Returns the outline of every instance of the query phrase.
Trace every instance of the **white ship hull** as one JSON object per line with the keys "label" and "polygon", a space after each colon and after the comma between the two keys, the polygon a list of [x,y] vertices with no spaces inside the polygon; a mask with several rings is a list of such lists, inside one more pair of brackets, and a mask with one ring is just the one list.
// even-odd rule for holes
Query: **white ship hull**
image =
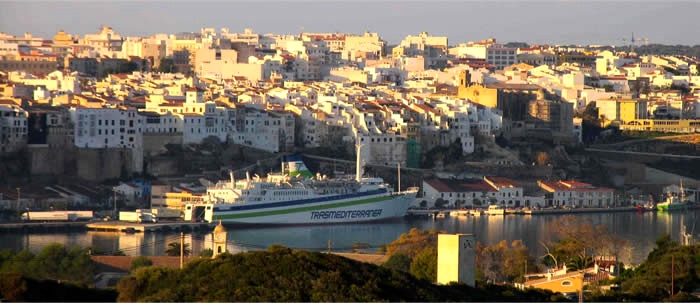
{"label": "white ship hull", "polygon": [[312,199],[316,201],[293,201],[263,205],[212,204],[188,205],[185,216],[185,220],[202,220],[210,223],[220,221],[226,224],[284,225],[291,224],[323,224],[354,223],[389,219],[405,216],[408,208],[414,200],[416,191],[393,194],[381,193],[380,194],[357,196],[344,199],[340,197],[336,198],[331,197],[319,199]]}

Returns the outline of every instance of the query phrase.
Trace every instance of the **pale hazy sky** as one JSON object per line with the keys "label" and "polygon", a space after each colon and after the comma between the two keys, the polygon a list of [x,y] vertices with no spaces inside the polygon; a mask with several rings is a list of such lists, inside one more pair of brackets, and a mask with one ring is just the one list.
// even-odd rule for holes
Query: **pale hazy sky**
{"label": "pale hazy sky", "polygon": [[633,31],[636,38],[648,38],[650,43],[700,45],[700,31],[697,24],[700,19],[700,0],[690,1],[669,0],[663,1],[636,0],[630,1],[561,0],[539,1],[522,0],[448,1],[369,1],[299,0],[277,1],[264,0],[254,1],[216,1],[212,2],[180,1],[112,1],[108,0],[56,1],[0,1],[0,31],[16,35],[26,32],[49,39],[61,28],[70,34],[96,33],[100,25],[109,25],[120,34],[130,36],[143,36],[159,33],[198,32],[203,27],[227,27],[233,32],[242,32],[245,27],[260,33],[298,34],[302,29],[306,32],[337,32],[360,33],[367,31],[377,32],[391,43],[397,43],[409,34],[415,35],[423,31],[436,36],[448,36],[450,45],[494,37],[500,42],[519,41],[531,43],[568,44],[627,44]]}

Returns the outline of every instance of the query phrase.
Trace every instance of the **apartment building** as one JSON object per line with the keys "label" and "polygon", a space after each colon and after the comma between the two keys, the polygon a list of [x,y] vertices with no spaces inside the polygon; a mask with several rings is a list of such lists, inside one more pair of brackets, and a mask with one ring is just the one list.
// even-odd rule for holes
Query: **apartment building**
{"label": "apartment building", "polygon": [[15,152],[20,150],[26,146],[28,135],[28,112],[22,108],[14,104],[4,103],[0,100],[0,154]]}
{"label": "apartment building", "polygon": [[144,127],[144,120],[135,108],[89,108],[79,107],[77,108],[71,108],[71,118],[75,125],[74,133],[75,139],[75,146],[87,148],[140,148],[142,144],[142,135]]}
{"label": "apartment building", "polygon": [[229,135],[233,143],[245,145],[275,153],[293,149],[295,137],[294,129],[295,119],[292,113],[281,111],[274,111],[268,112],[250,108],[245,108],[245,116],[242,127],[242,131],[234,130]]}
{"label": "apartment building", "polygon": [[38,51],[26,52],[21,51],[16,54],[0,55],[0,71],[21,71],[34,74],[46,74],[57,70],[59,65],[56,55],[48,54],[44,54]]}
{"label": "apartment building", "polygon": [[230,128],[227,122],[227,113],[225,109],[219,107],[213,102],[206,102],[204,105],[204,113],[186,113],[182,114],[183,124],[183,144],[200,144],[205,138],[213,137],[217,139],[221,142],[225,142],[227,139],[227,135]]}
{"label": "apartment building", "polygon": [[365,32],[363,35],[345,35],[345,46],[341,54],[341,58],[345,60],[355,61],[355,60],[360,58],[369,59],[381,59],[384,55],[384,49],[386,42],[376,33]]}
{"label": "apartment building", "polygon": [[362,144],[361,159],[362,162],[368,164],[376,164],[390,166],[395,166],[400,164],[406,167],[407,155],[407,142],[405,138],[395,134],[385,133],[357,133],[357,140]]}
{"label": "apartment building", "polygon": [[122,50],[122,45],[124,40],[121,35],[117,34],[110,26],[102,26],[99,32],[92,34],[86,34],[82,40],[83,44],[90,46],[101,56],[107,56],[111,58],[117,58]]}
{"label": "apartment building", "polygon": [[614,195],[614,189],[608,188],[599,188],[586,183],[574,181],[549,181],[537,180],[538,186],[546,192],[545,199],[547,206],[589,207],[610,207],[615,206]]}
{"label": "apartment building", "polygon": [[77,75],[61,71],[54,70],[43,77],[38,77],[26,72],[12,72],[8,74],[8,79],[13,82],[38,87],[44,87],[47,91],[56,93],[60,92],[63,93],[71,93],[76,94],[80,93],[80,87]]}
{"label": "apartment building", "polygon": [[515,182],[509,179],[500,177],[483,177],[483,179],[469,179],[465,180],[445,179],[427,179],[423,181],[422,192],[423,199],[430,205],[434,203],[438,198],[447,201],[447,206],[472,208],[470,207],[486,207],[491,204],[512,207],[519,207],[529,203],[523,195],[523,188]]}

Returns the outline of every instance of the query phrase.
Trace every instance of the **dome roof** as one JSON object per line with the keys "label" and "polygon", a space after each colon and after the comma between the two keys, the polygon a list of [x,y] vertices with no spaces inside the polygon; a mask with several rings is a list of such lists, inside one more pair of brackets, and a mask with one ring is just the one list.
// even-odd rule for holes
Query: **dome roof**
{"label": "dome roof", "polygon": [[222,226],[221,220],[220,220],[218,225],[215,227],[213,232],[216,233],[226,232],[226,230],[223,225]]}

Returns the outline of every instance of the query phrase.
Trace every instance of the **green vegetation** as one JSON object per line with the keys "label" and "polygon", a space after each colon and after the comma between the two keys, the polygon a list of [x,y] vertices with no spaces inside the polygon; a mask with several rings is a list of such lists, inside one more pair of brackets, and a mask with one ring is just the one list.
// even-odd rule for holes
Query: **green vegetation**
{"label": "green vegetation", "polygon": [[461,141],[458,137],[453,143],[446,147],[442,146],[437,146],[433,148],[424,154],[422,156],[420,167],[428,169],[433,168],[440,164],[440,163],[445,166],[452,164],[461,162],[463,158],[463,154],[461,145]]}
{"label": "green vegetation", "polygon": [[17,273],[3,273],[0,277],[0,301],[27,302],[112,302],[116,301],[118,294],[112,289],[105,290],[89,288],[60,281],[46,280],[40,280],[32,278],[28,278],[24,275]]}
{"label": "green vegetation", "polygon": [[173,59],[162,58],[160,61],[157,71],[163,73],[170,73],[175,71],[176,72],[177,71]]}
{"label": "green vegetation", "polygon": [[140,256],[132,260],[130,268],[132,271],[139,268],[143,267],[152,266],[153,264],[152,259],[151,261],[148,257],[142,256]]}
{"label": "green vegetation", "polygon": [[15,253],[9,249],[0,251],[0,273],[15,273],[20,274],[24,277],[39,280],[63,280],[86,284],[92,283],[94,275],[95,265],[88,254],[88,250],[76,247],[69,249],[59,244],[51,244],[45,247],[37,256],[26,250]]}
{"label": "green vegetation", "polygon": [[[667,235],[658,239],[656,248],[650,253],[645,261],[633,270],[624,270],[613,282],[621,287],[610,292],[603,292],[597,289],[593,289],[593,293],[589,300],[628,301],[666,301],[673,297],[673,301],[700,301],[699,298],[688,295],[700,286],[700,245],[690,246],[680,246]],[[671,291],[671,274],[673,270],[673,291]]]}
{"label": "green vegetation", "polygon": [[214,259],[197,259],[187,264],[184,270],[149,267],[135,272],[118,283],[119,301],[320,301],[535,301],[548,301],[553,297],[551,292],[535,290],[521,291],[512,287],[490,285],[474,288],[464,285],[438,286],[429,281],[418,279],[407,273],[324,253],[292,250],[281,246],[274,246],[265,251],[246,252],[234,255],[224,254]]}
{"label": "green vegetation", "polygon": [[213,256],[213,249],[209,248],[205,248],[207,249],[202,249],[199,254],[200,257],[209,258]]}
{"label": "green vegetation", "polygon": [[37,256],[26,250],[16,253],[8,249],[0,251],[0,301],[32,301],[47,302],[51,301],[82,302],[95,302],[114,301],[118,295],[112,290],[99,290],[87,287],[93,282],[95,266],[88,253],[89,249],[83,249],[76,247],[69,249],[59,244],[49,244]]}
{"label": "green vegetation", "polygon": [[535,258],[531,256],[528,249],[521,241],[517,240],[509,244],[504,240],[493,246],[486,246],[477,241],[476,252],[477,279],[483,282],[493,282],[497,283],[506,282],[510,283],[515,282],[522,282],[524,274],[540,272],[541,267],[537,263]]}
{"label": "green vegetation", "polygon": [[[180,256],[181,252],[181,246],[180,242],[172,242],[168,244],[168,248],[166,249],[165,254],[168,256]],[[189,247],[189,243],[184,243],[184,248],[182,249],[182,253],[186,256],[190,256],[192,252],[190,248]]]}

